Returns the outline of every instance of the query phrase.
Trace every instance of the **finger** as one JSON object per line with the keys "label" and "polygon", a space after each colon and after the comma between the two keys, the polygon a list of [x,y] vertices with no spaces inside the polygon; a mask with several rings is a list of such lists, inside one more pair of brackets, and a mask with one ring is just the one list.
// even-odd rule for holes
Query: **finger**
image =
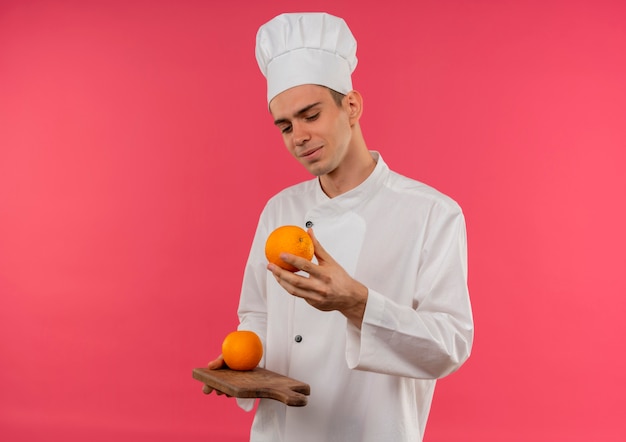
{"label": "finger", "polygon": [[221,391],[216,389],[211,389],[214,390],[217,395],[220,396],[225,396],[229,398],[232,397],[232,396]]}
{"label": "finger", "polygon": [[205,384],[204,386],[203,384],[203,390],[202,390],[204,394],[210,394],[214,391],[218,396],[224,395],[227,397],[232,397],[232,396],[223,392],[219,390],[213,389],[215,388],[208,386],[210,385]]}
{"label": "finger", "polygon": [[267,264],[267,269],[271,272],[274,277],[276,281],[280,283],[280,281],[290,277],[293,277],[295,273],[284,269],[281,267],[271,263]]}
{"label": "finger", "polygon": [[[295,267],[299,270],[309,273],[315,271],[316,265],[311,261],[301,257],[287,253],[282,253],[280,256],[281,260]],[[292,274],[295,272],[290,272],[288,273]],[[297,277],[302,277],[301,275]]]}
{"label": "finger", "polygon": [[307,233],[311,236],[313,243],[314,249],[314,253],[318,260],[318,263],[327,262],[334,262],[332,257],[324,248],[321,244],[316,237],[312,228],[308,228]]}
{"label": "finger", "polygon": [[292,255],[281,255],[281,259],[286,258],[285,261],[297,267],[301,270],[309,274],[309,276],[286,270],[274,265],[268,266],[268,269],[271,270],[276,281],[288,291],[291,292],[291,286],[306,290],[312,289],[314,285],[315,279],[321,273],[319,266],[303,258]]}
{"label": "finger", "polygon": [[302,298],[313,305],[319,302],[320,298],[316,288],[317,284],[315,280],[285,271],[282,276],[274,276],[279,285],[289,294],[296,297]]}
{"label": "finger", "polygon": [[225,364],[224,361],[222,354],[215,359],[207,364],[207,368],[213,370],[223,368]]}

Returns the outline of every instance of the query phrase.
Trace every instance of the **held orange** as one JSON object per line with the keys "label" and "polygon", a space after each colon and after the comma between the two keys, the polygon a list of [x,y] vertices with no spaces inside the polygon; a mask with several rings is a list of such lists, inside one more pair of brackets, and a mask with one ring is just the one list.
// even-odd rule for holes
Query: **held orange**
{"label": "held orange", "polygon": [[226,364],[230,369],[240,371],[245,371],[254,369],[259,363],[263,354],[263,348],[262,343],[257,334],[251,331],[239,330],[231,332],[227,335],[222,344],[222,355]]}
{"label": "held orange", "polygon": [[280,259],[280,254],[285,252],[291,254],[310,260],[314,257],[314,248],[312,239],[308,233],[300,227],[291,225],[287,225],[276,228],[267,238],[265,248],[265,253],[268,261],[277,265],[286,270],[293,272],[299,271],[298,269]]}

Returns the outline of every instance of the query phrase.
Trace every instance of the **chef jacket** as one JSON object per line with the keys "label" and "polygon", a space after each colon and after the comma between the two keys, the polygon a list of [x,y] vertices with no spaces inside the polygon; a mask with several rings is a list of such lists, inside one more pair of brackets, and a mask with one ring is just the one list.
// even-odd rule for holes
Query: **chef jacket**
{"label": "chef jacket", "polygon": [[[391,171],[377,152],[371,152],[377,165],[367,179],[357,187],[337,197],[328,198],[316,178],[287,188],[269,200],[261,214],[245,270],[238,312],[241,329],[254,330],[261,338],[265,347],[261,366],[311,385],[307,406],[290,407],[271,399],[259,400],[251,431],[251,442],[345,442],[418,441],[422,439],[437,379],[456,371],[469,356],[473,339],[473,321],[467,285],[466,233],[463,212],[454,201],[431,187]],[[311,226],[320,243],[349,274],[368,288],[368,298],[361,327],[353,326],[339,311],[322,312],[284,290],[266,268],[265,241],[272,230],[283,225]],[[251,399],[237,399],[242,409],[251,410],[254,404]]]}

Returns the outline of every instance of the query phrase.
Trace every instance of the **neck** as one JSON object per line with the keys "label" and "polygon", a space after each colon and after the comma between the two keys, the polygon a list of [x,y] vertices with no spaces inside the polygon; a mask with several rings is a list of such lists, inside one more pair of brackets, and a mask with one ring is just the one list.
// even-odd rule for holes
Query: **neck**
{"label": "neck", "polygon": [[330,173],[320,176],[319,178],[321,186],[324,192],[331,198],[338,196],[351,190],[359,185],[368,178],[376,166],[376,162],[371,155],[364,142],[361,142],[349,147],[348,151],[338,167]]}

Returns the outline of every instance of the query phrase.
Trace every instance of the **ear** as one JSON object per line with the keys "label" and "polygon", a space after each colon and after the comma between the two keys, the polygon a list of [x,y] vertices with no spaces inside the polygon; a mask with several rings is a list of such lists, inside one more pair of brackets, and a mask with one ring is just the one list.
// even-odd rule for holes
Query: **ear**
{"label": "ear", "polygon": [[358,122],[362,114],[363,108],[363,99],[360,93],[355,90],[351,90],[344,98],[344,106],[348,114],[351,124]]}

